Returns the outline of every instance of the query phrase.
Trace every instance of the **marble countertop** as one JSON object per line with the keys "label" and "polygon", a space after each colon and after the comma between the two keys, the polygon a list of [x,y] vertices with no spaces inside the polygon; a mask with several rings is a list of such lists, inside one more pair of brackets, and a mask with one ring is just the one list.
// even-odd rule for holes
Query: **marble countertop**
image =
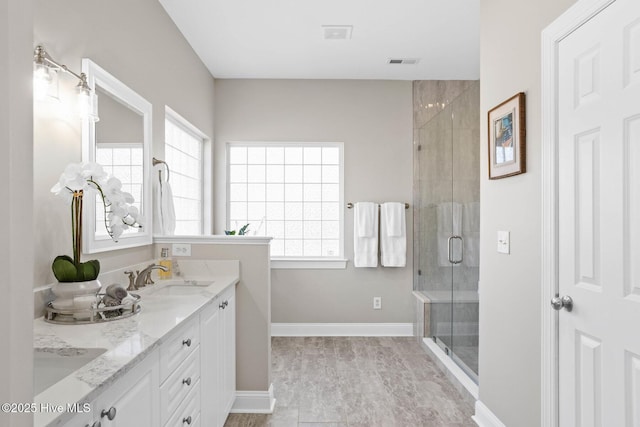
{"label": "marble countertop", "polygon": [[[42,318],[34,319],[34,351],[56,352],[60,356],[74,357],[75,349],[100,348],[107,351],[34,397],[36,408],[45,405],[62,405],[66,408],[68,404],[91,402],[111,384],[124,375],[138,362],[160,345],[173,329],[194,316],[227,288],[237,283],[239,279],[239,261],[202,261],[201,266],[192,261],[193,265],[185,265],[181,262],[182,277],[162,281],[158,279],[155,284],[135,292],[141,296],[141,312],[131,317],[104,323],[85,325],[62,325],[46,323]],[[185,280],[214,281],[211,285],[204,287],[196,293],[185,295],[155,295],[160,288]],[[61,426],[76,414],[41,411],[34,412],[34,427]]]}

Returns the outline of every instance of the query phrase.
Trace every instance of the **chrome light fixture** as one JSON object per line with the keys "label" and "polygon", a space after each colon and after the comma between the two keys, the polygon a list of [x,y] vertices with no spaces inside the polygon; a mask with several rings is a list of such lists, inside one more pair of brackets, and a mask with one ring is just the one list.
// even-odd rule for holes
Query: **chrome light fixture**
{"label": "chrome light fixture", "polygon": [[54,80],[54,76],[60,71],[70,74],[78,79],[77,87],[79,111],[81,118],[91,120],[96,122],[99,121],[98,112],[97,94],[92,90],[88,84],[87,77],[85,73],[78,74],[68,69],[66,65],[61,64],[51,58],[42,45],[38,45],[34,51],[34,98],[40,100],[44,99],[47,95],[50,86]]}

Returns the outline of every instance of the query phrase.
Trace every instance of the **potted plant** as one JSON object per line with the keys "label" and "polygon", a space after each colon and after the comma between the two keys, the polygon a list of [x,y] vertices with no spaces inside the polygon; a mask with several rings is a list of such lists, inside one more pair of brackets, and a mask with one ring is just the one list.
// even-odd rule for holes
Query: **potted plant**
{"label": "potted plant", "polygon": [[[56,308],[72,308],[74,296],[96,293],[100,290],[101,286],[97,278],[100,271],[100,264],[97,259],[81,262],[83,225],[82,221],[84,196],[98,194],[103,201],[105,221],[104,225],[110,237],[115,241],[120,237],[124,230],[132,227],[141,228],[141,219],[137,208],[131,205],[134,201],[133,195],[122,191],[122,185],[119,179],[107,175],[101,165],[93,162],[70,163],[61,175],[58,182],[52,187],[51,192],[59,196],[70,206],[72,242],[72,256],[64,255],[57,256],[52,263],[52,268],[54,275],[59,282],[52,287],[52,291],[56,297]],[[89,201],[93,202],[94,198],[90,196]]]}

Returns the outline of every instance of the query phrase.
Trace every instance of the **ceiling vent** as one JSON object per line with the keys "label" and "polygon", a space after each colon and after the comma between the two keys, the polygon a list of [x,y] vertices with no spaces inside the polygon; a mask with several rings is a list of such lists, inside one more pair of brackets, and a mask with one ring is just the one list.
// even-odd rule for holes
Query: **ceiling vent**
{"label": "ceiling vent", "polygon": [[419,61],[419,59],[413,58],[394,58],[388,60],[388,64],[395,64],[412,65],[416,65]]}
{"label": "ceiling vent", "polygon": [[323,25],[322,28],[323,32],[323,36],[325,40],[347,40],[351,39],[352,34],[353,26],[349,25]]}

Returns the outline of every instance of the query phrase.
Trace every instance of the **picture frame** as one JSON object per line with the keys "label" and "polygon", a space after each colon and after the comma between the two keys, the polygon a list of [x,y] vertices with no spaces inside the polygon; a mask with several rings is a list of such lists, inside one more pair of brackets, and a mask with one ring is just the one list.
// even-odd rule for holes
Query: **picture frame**
{"label": "picture frame", "polygon": [[489,164],[488,175],[491,180],[504,178],[524,173],[526,172],[526,125],[525,92],[520,92],[488,111],[488,160]]}

